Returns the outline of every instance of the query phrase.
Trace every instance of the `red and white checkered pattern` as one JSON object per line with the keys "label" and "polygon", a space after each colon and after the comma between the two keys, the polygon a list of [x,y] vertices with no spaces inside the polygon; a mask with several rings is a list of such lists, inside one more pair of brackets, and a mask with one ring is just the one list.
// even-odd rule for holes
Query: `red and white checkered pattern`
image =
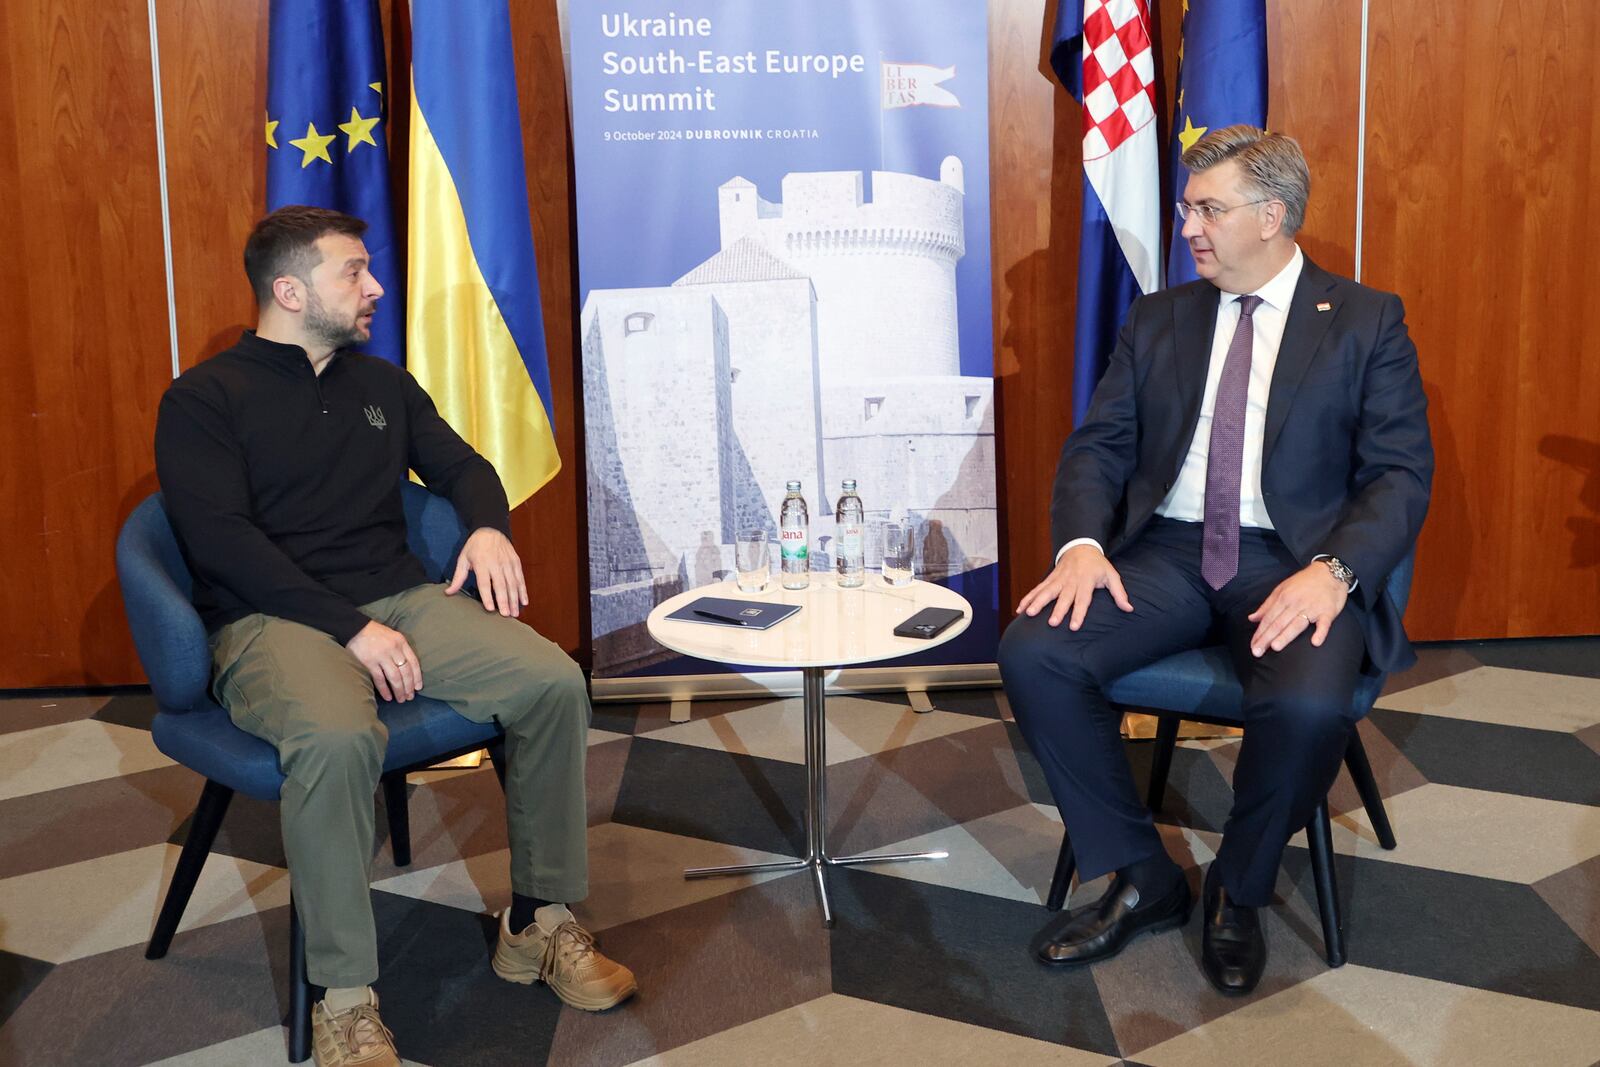
{"label": "red and white checkered pattern", "polygon": [[1085,0],[1084,13],[1082,70],[1084,139],[1082,156],[1086,161],[1106,156],[1155,119],[1154,94],[1154,57],[1150,33],[1150,15],[1147,0]]}

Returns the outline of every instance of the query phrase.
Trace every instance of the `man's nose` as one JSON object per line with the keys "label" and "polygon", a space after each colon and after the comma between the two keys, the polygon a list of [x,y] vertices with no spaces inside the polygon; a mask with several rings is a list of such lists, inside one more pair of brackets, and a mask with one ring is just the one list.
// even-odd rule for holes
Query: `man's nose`
{"label": "man's nose", "polygon": [[364,294],[367,299],[375,301],[383,296],[385,291],[381,285],[369,271],[366,275],[366,285]]}
{"label": "man's nose", "polygon": [[1183,225],[1180,231],[1181,236],[1188,240],[1201,235],[1202,229],[1198,213],[1191,210],[1188,215],[1183,221]]}

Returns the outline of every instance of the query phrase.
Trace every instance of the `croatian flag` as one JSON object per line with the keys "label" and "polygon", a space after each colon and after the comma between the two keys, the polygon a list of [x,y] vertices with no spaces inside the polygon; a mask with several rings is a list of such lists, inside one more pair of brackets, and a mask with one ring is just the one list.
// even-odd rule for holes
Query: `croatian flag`
{"label": "croatian flag", "polygon": [[1076,312],[1073,406],[1074,424],[1080,422],[1116,342],[1117,333],[1132,300],[1159,287],[1161,274],[1159,151],[1154,96],[1155,69],[1149,0],[1060,0],[1050,62],[1064,86],[1082,103],[1084,191]]}

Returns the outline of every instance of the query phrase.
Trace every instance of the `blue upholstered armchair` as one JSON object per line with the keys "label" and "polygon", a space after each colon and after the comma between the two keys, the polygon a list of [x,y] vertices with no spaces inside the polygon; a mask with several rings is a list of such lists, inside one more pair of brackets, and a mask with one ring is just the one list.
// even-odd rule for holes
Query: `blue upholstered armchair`
{"label": "blue upholstered armchair", "polygon": [[[158,493],[144,500],[126,520],[116,544],[116,563],[131,632],[159,709],[151,731],[159,750],[207,779],[147,950],[147,959],[165,956],[234,792],[276,802],[284,780],[274,747],[236,727],[210,694],[211,661],[206,632],[191,602],[192,581]],[[379,715],[389,731],[383,780],[394,861],[400,867],[411,862],[404,772],[488,746],[503,777],[499,732],[494,725],[471,722],[444,703],[420,695],[405,704],[379,702]],[[450,503],[408,482],[402,487],[410,548],[423,562],[431,581],[450,575],[466,534]],[[303,936],[291,906],[290,989],[290,1060],[300,1062],[310,1054],[310,989],[305,976]]]}

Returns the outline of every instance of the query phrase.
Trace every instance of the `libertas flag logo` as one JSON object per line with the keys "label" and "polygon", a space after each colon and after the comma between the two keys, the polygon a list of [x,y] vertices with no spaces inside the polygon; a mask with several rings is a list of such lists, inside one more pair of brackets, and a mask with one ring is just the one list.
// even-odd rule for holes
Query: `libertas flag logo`
{"label": "libertas flag logo", "polygon": [[364,413],[369,423],[374,427],[381,430],[386,428],[386,420],[384,414],[379,406],[375,405],[371,405],[364,408]]}
{"label": "libertas flag logo", "polygon": [[930,65],[881,61],[882,106],[884,110],[916,106],[960,107],[959,99],[940,84],[954,77],[957,69],[953,66],[940,68]]}

